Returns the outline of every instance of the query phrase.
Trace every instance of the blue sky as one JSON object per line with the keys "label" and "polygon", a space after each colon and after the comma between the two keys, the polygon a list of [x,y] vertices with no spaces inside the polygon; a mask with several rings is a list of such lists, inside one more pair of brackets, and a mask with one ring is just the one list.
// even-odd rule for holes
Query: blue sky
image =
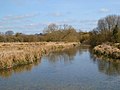
{"label": "blue sky", "polygon": [[55,23],[59,25],[62,24],[66,24],[73,25],[76,29],[80,29],[84,31],[89,31],[93,29],[97,24],[97,20],[108,15],[110,15],[114,14],[119,15],[120,13],[120,0],[0,0],[0,31],[3,32],[10,30],[12,30],[15,32],[20,32],[28,34],[42,33],[44,27],[49,24],[51,23]]}

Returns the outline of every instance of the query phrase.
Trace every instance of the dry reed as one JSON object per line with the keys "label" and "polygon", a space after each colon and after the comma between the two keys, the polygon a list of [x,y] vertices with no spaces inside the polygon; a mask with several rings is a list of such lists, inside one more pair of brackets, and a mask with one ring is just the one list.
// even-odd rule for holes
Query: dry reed
{"label": "dry reed", "polygon": [[45,54],[49,53],[50,51],[62,49],[69,48],[69,47],[78,45],[80,43],[74,42],[70,43],[58,42],[32,42],[28,43],[0,43],[0,69],[12,68],[13,67],[19,65],[29,64],[34,62],[38,60],[39,60],[40,57]]}
{"label": "dry reed", "polygon": [[99,45],[94,48],[94,52],[97,54],[102,55],[106,57],[109,57],[115,59],[120,59],[120,49],[114,45],[101,44],[103,45]]}

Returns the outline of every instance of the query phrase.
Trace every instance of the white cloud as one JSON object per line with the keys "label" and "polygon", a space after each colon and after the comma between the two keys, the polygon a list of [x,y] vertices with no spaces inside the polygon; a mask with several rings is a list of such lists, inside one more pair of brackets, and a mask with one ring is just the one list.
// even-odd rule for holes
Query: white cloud
{"label": "white cloud", "polygon": [[3,20],[16,20],[28,18],[34,17],[39,15],[39,13],[33,13],[35,14],[30,14],[20,15],[16,15],[18,16],[11,15],[3,17]]}
{"label": "white cloud", "polygon": [[97,22],[97,20],[80,20],[72,19],[68,19],[70,20],[65,20],[54,22],[57,24],[96,24]]}
{"label": "white cloud", "polygon": [[32,23],[30,24],[29,24],[22,26],[24,29],[41,29],[39,28],[43,27],[47,25],[43,23]]}
{"label": "white cloud", "polygon": [[100,12],[105,13],[109,12],[110,10],[106,8],[102,8],[101,7]]}
{"label": "white cloud", "polygon": [[33,23],[29,24],[22,25],[12,26],[0,26],[0,29],[14,29],[12,30],[17,29],[25,29],[23,30],[28,29],[39,29],[41,27],[45,26],[45,24],[39,23]]}
{"label": "white cloud", "polygon": [[42,4],[47,1],[45,0],[30,0],[32,1],[28,0],[11,0],[12,2],[13,3],[18,6],[23,7],[21,6],[26,5],[30,3],[30,2],[33,3],[37,3]]}
{"label": "white cloud", "polygon": [[46,15],[49,16],[56,17],[60,17],[65,16],[63,14],[59,12],[54,12],[56,13],[50,13]]}
{"label": "white cloud", "polygon": [[72,13],[70,12],[50,12],[52,13],[48,13],[47,16],[58,17],[63,17],[68,15]]}

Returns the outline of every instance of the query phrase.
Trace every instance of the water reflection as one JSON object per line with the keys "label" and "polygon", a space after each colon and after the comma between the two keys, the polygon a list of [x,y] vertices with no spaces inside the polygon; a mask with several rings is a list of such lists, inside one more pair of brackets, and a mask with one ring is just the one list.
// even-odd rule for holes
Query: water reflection
{"label": "water reflection", "polygon": [[91,51],[92,50],[87,47],[77,47],[79,48],[75,48],[67,49],[63,51],[58,51],[50,53],[49,55],[43,56],[41,60],[32,64],[16,67],[12,68],[14,69],[0,71],[0,90],[17,90],[15,89],[24,90],[65,90],[118,90],[119,87],[120,89],[120,77],[115,76],[118,75],[120,75],[120,62],[106,59],[104,59],[100,57],[99,58],[93,55]]}
{"label": "water reflection", "polygon": [[[66,63],[70,63],[73,59],[74,61],[74,58],[78,50],[79,50],[81,54],[82,52],[82,51],[78,49],[80,48],[69,48],[71,49],[67,49],[60,51],[56,51],[49,53],[46,57],[49,61],[51,63],[56,63],[58,61],[62,61]],[[0,77],[4,78],[8,78],[12,76],[13,74],[17,73],[21,73],[29,71],[31,71],[33,67],[34,68],[36,66],[37,66],[41,63],[41,59],[39,60],[38,61],[31,64],[18,66],[11,68],[13,69],[0,70]]]}
{"label": "water reflection", "polygon": [[63,61],[65,63],[69,63],[74,60],[74,56],[75,57],[78,50],[78,48],[69,48],[71,49],[66,49],[62,51],[55,51],[51,53],[49,53],[46,57],[49,61],[51,63],[55,63],[59,61]]}
{"label": "water reflection", "polygon": [[[107,58],[104,58],[100,56],[95,55],[91,53],[90,56],[92,58],[93,62],[97,64],[98,68],[99,71],[107,75],[111,76],[115,76],[120,75],[120,60],[115,60]],[[90,52],[91,52],[91,51],[90,50]]]}
{"label": "water reflection", "polygon": [[8,78],[12,76],[12,74],[17,73],[21,73],[29,71],[31,71],[33,67],[37,66],[41,63],[41,59],[31,64],[18,66],[11,68],[13,69],[0,70],[0,77],[4,78]]}
{"label": "water reflection", "polygon": [[[80,55],[84,53],[82,52],[87,52],[89,50],[88,47],[82,46],[80,47],[73,48],[62,50],[52,52],[45,56],[46,60],[47,60],[51,63],[54,64],[58,62],[59,61],[63,61],[65,63],[72,63],[70,62],[74,61],[74,56],[75,58],[77,53]],[[41,63],[41,59],[39,60],[38,61],[33,63],[33,64],[24,65],[13,67],[12,69],[0,70],[0,76],[4,78],[8,78],[14,74],[15,73],[20,73],[24,72],[31,71],[33,67],[37,66]]]}
{"label": "water reflection", "polygon": [[[46,61],[47,59],[49,63],[56,64],[58,62],[70,63],[74,61],[75,59],[76,61],[76,57],[82,55],[82,54],[86,55],[84,56],[86,60],[93,60],[91,61],[96,64],[99,72],[103,73],[110,76],[116,75],[120,75],[120,61],[118,60],[112,60],[104,59],[100,57],[97,56],[97,57],[93,54],[91,49],[87,47],[83,46],[80,47],[67,49],[66,49],[62,51],[56,51],[49,53],[46,57],[45,55]],[[39,60],[38,61],[33,63],[33,64],[18,66],[11,69],[5,70],[0,70],[0,77],[4,78],[8,78],[12,76],[13,74],[17,73],[21,73],[25,72],[30,71],[35,67],[39,65],[41,63],[41,59]],[[83,61],[81,60],[80,62],[82,63]],[[90,57],[85,57],[85,56],[89,56]],[[86,61],[88,62],[90,61]]]}
{"label": "water reflection", "polygon": [[[46,57],[49,61],[51,63],[56,63],[57,61],[61,61],[61,60],[65,62],[66,63],[68,63],[72,61],[73,59],[74,61],[74,58],[78,50],[78,48],[71,48],[69,49],[62,50],[60,51],[56,51],[49,53]],[[31,71],[33,67],[34,68],[36,66],[37,66],[41,63],[41,59],[39,60],[38,61],[31,64],[18,66],[11,68],[13,69],[0,70],[0,76],[3,78],[7,78],[11,77],[14,73],[21,73],[29,71]]]}

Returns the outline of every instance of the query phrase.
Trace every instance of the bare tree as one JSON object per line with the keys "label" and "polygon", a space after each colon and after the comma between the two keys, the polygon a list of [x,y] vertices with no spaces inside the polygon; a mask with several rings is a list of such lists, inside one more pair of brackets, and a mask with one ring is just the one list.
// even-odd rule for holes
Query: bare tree
{"label": "bare tree", "polygon": [[15,33],[11,30],[7,31],[6,30],[5,35],[13,35]]}
{"label": "bare tree", "polygon": [[[93,43],[91,42],[96,41],[92,44],[95,45],[100,44],[104,42],[120,42],[120,40],[118,40],[118,39],[120,35],[119,36],[120,30],[120,16],[114,15],[110,15],[106,17],[99,20],[98,21],[97,29],[94,29],[91,35],[91,39],[90,42]],[[94,31],[98,33],[97,34],[95,33],[94,32]]]}
{"label": "bare tree", "polygon": [[120,22],[120,16],[114,15],[110,15],[106,17],[99,20],[98,23],[98,28],[97,26],[99,33],[100,35],[101,33],[101,39],[102,37],[104,41],[105,39],[109,41],[113,41],[111,40],[112,38],[113,33],[112,35],[114,29],[117,24],[118,28],[120,26],[118,25]]}
{"label": "bare tree", "polygon": [[58,30],[58,26],[56,24],[52,23],[50,24],[44,29],[44,33],[50,33],[54,31],[57,31]]}

